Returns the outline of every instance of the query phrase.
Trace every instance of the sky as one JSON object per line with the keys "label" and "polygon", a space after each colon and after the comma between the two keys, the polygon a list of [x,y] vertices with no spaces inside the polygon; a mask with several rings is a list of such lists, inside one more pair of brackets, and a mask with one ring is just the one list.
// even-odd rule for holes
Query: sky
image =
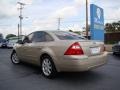
{"label": "sky", "polygon": [[[19,4],[18,6],[17,2],[22,2],[26,4],[24,7],[23,12],[23,18],[24,16],[23,23],[23,34],[26,35],[34,31],[43,30],[57,30],[58,28],[58,18],[61,18],[61,22],[60,27],[61,30],[71,30],[69,29],[76,31],[82,31],[82,28],[85,27],[85,2],[86,0],[0,0],[0,33],[1,33],[5,36],[8,34],[16,34],[17,36],[17,26],[19,22]],[[120,20],[120,0],[88,0],[89,1],[89,5],[91,4],[95,4],[103,8],[104,9],[105,17],[105,22],[111,22]],[[90,18],[90,15],[89,13],[89,15]],[[89,12],[90,13],[90,10]]]}

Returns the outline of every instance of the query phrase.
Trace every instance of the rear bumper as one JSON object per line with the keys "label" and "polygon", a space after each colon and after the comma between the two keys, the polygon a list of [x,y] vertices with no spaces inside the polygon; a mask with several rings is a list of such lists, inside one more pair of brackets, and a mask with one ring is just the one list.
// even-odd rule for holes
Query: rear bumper
{"label": "rear bumper", "polygon": [[69,59],[61,60],[62,62],[63,63],[59,64],[59,69],[60,73],[62,71],[68,72],[66,71],[70,72],[72,71],[72,72],[76,71],[74,72],[79,71],[85,71],[95,68],[99,67],[107,63],[107,54],[109,53],[105,52],[101,55],[93,56],[89,57],[85,57],[78,60],[71,60]]}
{"label": "rear bumper", "polygon": [[113,51],[113,53],[120,54],[120,51]]}
{"label": "rear bumper", "polygon": [[7,47],[7,45],[1,45],[1,47]]}
{"label": "rear bumper", "polygon": [[7,45],[8,48],[13,48],[13,45],[9,45],[11,44]]}
{"label": "rear bumper", "polygon": [[113,48],[112,46],[112,51],[115,53],[120,53],[120,46],[114,46]]}
{"label": "rear bumper", "polygon": [[113,53],[119,53],[120,55],[120,49],[118,50],[113,50]]}

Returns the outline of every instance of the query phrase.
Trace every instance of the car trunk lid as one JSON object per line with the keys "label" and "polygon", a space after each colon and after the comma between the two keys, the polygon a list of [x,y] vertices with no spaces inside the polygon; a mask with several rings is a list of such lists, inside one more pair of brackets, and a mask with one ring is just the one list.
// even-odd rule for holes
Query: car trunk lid
{"label": "car trunk lid", "polygon": [[84,40],[80,40],[82,41],[78,41],[83,50],[84,54],[88,56],[90,56],[102,54],[104,47],[103,43],[96,41]]}

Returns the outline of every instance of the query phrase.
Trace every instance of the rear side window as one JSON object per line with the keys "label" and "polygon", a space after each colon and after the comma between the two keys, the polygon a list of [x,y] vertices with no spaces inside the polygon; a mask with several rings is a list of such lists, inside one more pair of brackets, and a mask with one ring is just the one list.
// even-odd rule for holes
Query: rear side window
{"label": "rear side window", "polygon": [[46,41],[53,41],[54,40],[49,34],[45,33],[45,37]]}
{"label": "rear side window", "polygon": [[33,42],[44,42],[45,40],[44,32],[36,32],[34,35]]}
{"label": "rear side window", "polygon": [[41,32],[43,31],[39,32],[36,32],[34,36],[33,42],[42,42],[53,41],[53,39],[50,35],[45,32]]}
{"label": "rear side window", "polygon": [[72,33],[66,32],[54,32],[55,35],[61,40],[79,40],[80,38],[76,35]]}

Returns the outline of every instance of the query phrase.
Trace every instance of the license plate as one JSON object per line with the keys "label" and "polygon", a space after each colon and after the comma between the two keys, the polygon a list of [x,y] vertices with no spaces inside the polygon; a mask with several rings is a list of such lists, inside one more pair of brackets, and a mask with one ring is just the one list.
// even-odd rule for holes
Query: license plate
{"label": "license plate", "polygon": [[100,52],[100,47],[93,47],[95,48],[91,48],[91,53],[94,54],[99,54]]}

